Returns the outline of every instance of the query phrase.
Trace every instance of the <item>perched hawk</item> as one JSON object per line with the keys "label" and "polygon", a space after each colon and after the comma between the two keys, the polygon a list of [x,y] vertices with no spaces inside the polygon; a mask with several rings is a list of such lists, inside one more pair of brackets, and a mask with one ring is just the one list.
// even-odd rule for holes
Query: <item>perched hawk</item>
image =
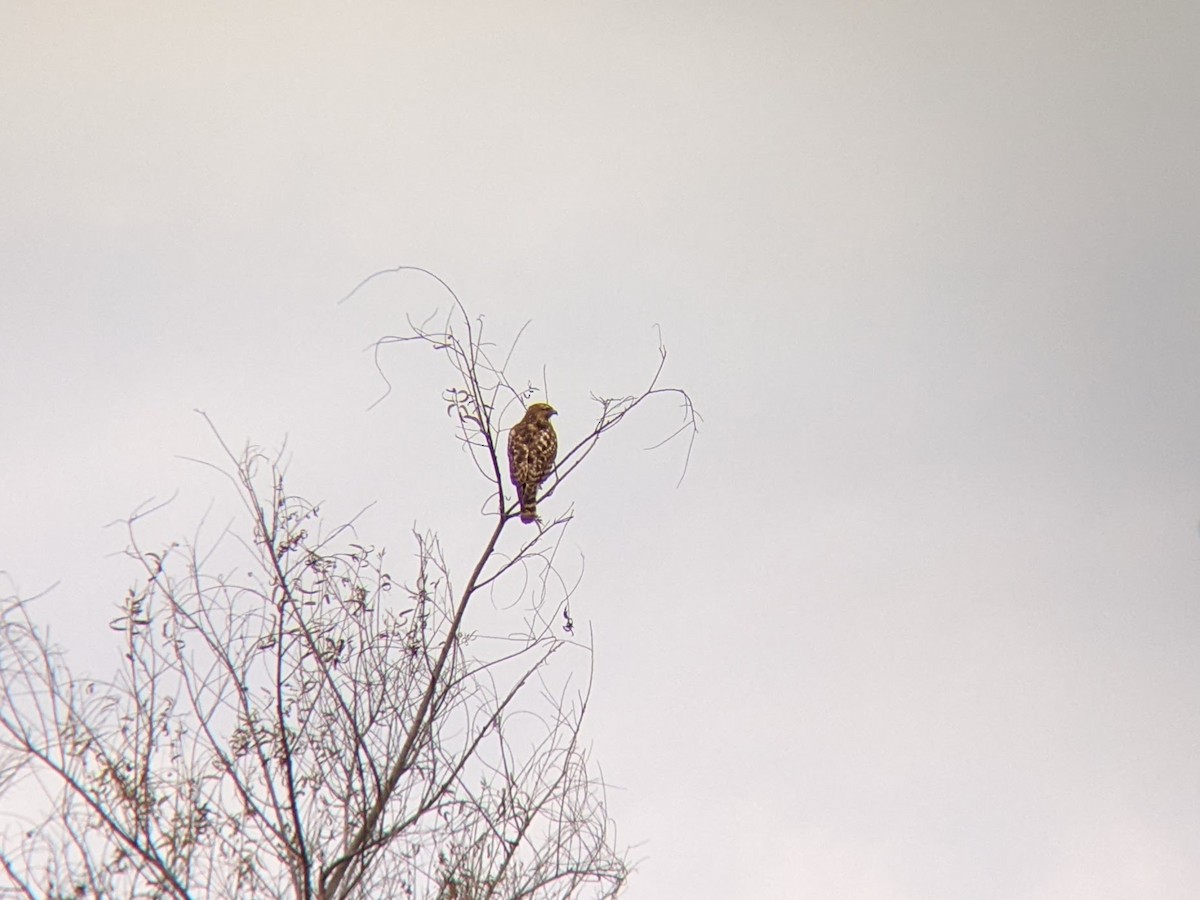
{"label": "perched hawk", "polygon": [[516,487],[520,510],[520,518],[523,523],[531,523],[537,520],[536,501],[538,488],[546,479],[554,466],[557,450],[557,438],[549,418],[557,413],[548,403],[535,403],[529,406],[523,419],[510,430],[508,441],[508,452],[511,480]]}

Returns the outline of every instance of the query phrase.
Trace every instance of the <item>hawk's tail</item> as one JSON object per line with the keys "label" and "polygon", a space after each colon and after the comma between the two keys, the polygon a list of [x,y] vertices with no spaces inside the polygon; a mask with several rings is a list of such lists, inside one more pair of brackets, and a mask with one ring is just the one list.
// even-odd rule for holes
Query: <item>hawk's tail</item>
{"label": "hawk's tail", "polygon": [[520,518],[523,523],[528,524],[537,521],[536,496],[536,487],[532,490],[526,490],[522,484],[514,480],[517,495],[517,499],[520,507]]}
{"label": "hawk's tail", "polygon": [[529,524],[537,521],[537,517],[536,500],[532,497],[527,498],[522,498],[520,516],[522,523]]}

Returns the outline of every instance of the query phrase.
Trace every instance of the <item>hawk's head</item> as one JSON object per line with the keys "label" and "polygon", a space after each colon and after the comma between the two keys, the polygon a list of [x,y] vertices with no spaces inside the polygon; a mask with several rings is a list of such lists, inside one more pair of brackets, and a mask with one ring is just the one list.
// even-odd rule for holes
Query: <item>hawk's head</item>
{"label": "hawk's head", "polygon": [[553,407],[546,403],[533,403],[527,408],[526,415],[526,420],[533,422],[548,423],[551,416],[556,415],[557,411]]}

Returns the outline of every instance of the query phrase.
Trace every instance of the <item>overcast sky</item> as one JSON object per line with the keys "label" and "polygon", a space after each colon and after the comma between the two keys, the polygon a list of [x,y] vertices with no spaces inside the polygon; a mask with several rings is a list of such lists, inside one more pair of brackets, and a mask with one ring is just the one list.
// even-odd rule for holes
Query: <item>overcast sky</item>
{"label": "overcast sky", "polygon": [[575,617],[595,629],[598,674],[587,737],[609,783],[620,837],[640,861],[629,898],[842,897],[886,900],[1195,898],[1200,892],[1200,7],[1190,0],[1121,2],[461,3],[9,3],[0,6],[0,565],[25,596],[59,583],[38,607],[78,666],[110,664],[97,640],[133,575],[111,523],[150,497],[179,496],[151,528],[184,534],[225,486],[182,456],[217,458],[201,407],[231,443],[289,444],[292,488],[346,516],[375,500],[361,531],[406,558],[414,524],[470,542],[488,526],[476,517],[477,475],[455,445],[439,394],[449,381],[433,354],[398,350],[384,359],[397,391],[369,412],[383,387],[363,346],[446,303],[428,279],[398,275],[335,305],[367,273],[402,262],[436,270],[501,339],[532,319],[513,365],[516,380],[546,378],[563,440],[578,439],[595,415],[588,393],[627,394],[656,365],[656,324],[670,352],[665,381],[689,389],[705,420],[682,485],[683,447],[642,450],[676,420],[668,403],[610,441],[572,487],[571,544],[588,559]]}

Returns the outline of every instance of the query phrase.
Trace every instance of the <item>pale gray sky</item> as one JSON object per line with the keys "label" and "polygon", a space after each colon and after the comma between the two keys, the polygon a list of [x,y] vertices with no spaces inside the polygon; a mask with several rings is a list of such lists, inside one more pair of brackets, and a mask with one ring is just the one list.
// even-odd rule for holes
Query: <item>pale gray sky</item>
{"label": "pale gray sky", "polygon": [[402,558],[414,522],[471,543],[477,488],[446,427],[440,393],[447,380],[432,356],[397,353],[386,360],[398,391],[369,413],[380,387],[363,346],[445,300],[415,275],[376,284],[347,306],[334,302],[368,272],[403,262],[437,270],[501,338],[532,318],[516,363],[518,378],[548,376],[563,436],[578,436],[593,414],[587,393],[627,393],[653,368],[657,322],[671,351],[667,379],[692,391],[706,422],[681,488],[681,448],[644,453],[654,422],[606,445],[574,490],[571,540],[588,558],[575,615],[595,628],[598,678],[589,732],[623,840],[640,845],[629,898],[844,897],[886,900],[1193,898],[1200,892],[1200,213],[1200,4],[1039,2],[310,4],[8,3],[0,12],[0,497],[0,563],[25,594],[62,581],[40,608],[82,665],[132,576],[109,523],[151,496],[181,495],[155,526],[166,536],[189,527],[223,486],[176,455],[216,456],[196,407],[207,410],[231,442],[290,443],[292,487],[347,515],[375,500],[362,529]]}

